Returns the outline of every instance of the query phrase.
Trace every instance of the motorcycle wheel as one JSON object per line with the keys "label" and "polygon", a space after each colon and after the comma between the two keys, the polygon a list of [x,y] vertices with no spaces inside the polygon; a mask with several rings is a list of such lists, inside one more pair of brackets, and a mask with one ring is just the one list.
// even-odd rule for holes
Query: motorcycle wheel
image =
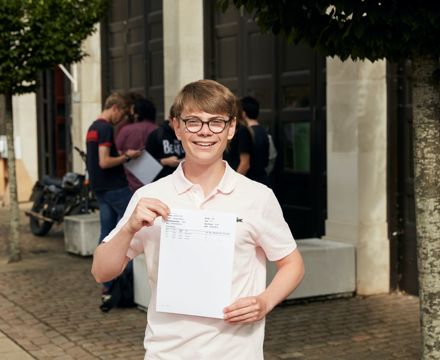
{"label": "motorcycle wheel", "polygon": [[[33,235],[39,236],[43,236],[47,234],[51,228],[53,224],[52,222],[48,222],[43,220],[40,220],[34,217],[30,216],[30,228]],[[34,199],[34,203],[31,209],[34,213],[42,214],[44,210],[44,196],[43,192],[36,194]]]}

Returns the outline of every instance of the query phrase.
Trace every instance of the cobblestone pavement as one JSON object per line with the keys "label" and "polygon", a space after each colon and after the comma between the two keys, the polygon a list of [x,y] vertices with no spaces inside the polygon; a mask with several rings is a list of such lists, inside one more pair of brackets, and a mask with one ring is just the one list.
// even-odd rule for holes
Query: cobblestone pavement
{"label": "cobblestone pavement", "polygon": [[[98,310],[100,286],[96,284],[90,274],[91,258],[69,255],[64,252],[62,227],[52,229],[49,237],[39,238],[30,235],[24,216],[22,232],[23,260],[19,263],[6,264],[7,212],[3,207],[0,211],[0,359],[30,359],[143,359],[142,341],[146,322],[146,313],[135,308],[125,309],[113,309],[108,314]],[[296,302],[279,306],[268,316],[266,329],[265,360],[294,359],[375,359],[406,359],[411,360],[420,358],[420,338],[418,308],[418,298],[411,296],[393,293],[384,295]],[[12,347],[22,353],[6,352]]]}

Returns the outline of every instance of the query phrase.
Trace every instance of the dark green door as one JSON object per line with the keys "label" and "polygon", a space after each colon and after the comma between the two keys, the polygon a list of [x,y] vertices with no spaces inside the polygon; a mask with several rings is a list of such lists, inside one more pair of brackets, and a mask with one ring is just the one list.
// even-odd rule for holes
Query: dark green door
{"label": "dark green door", "polygon": [[285,42],[280,42],[278,80],[278,143],[281,163],[278,168],[276,189],[282,204],[285,216],[298,238],[315,237],[324,234],[324,224],[326,217],[326,145],[325,80],[325,59],[318,55],[309,48],[301,45],[289,45]]}
{"label": "dark green door", "polygon": [[326,162],[325,97],[325,59],[307,47],[289,45],[286,40],[269,35],[261,35],[256,25],[249,16],[239,14],[236,10],[231,8],[225,14],[211,6],[206,8],[206,77],[215,79],[229,87],[238,96],[252,95],[259,100],[261,107],[260,119],[272,134],[279,154],[278,163],[276,167],[273,187],[283,208],[284,214],[296,238],[318,237],[324,233],[324,223],[326,216],[326,179],[325,174]]}
{"label": "dark green door", "polygon": [[138,92],[152,99],[158,110],[158,117],[163,115],[163,51],[162,0],[147,1],[139,0],[113,0],[106,19],[102,24],[102,68],[103,96],[104,100],[112,91],[125,92],[129,91]]}

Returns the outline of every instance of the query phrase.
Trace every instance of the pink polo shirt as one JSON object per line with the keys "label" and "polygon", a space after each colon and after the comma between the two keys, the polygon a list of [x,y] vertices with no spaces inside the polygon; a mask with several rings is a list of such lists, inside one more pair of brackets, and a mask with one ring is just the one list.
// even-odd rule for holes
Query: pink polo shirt
{"label": "pink polo shirt", "polygon": [[[264,291],[266,286],[266,259],[273,261],[280,260],[296,249],[296,244],[289,228],[283,217],[281,208],[272,190],[237,173],[225,162],[225,172],[223,178],[211,194],[205,197],[202,188],[186,179],[181,164],[173,174],[140,188],[133,196],[123,217],[115,229],[104,241],[110,241],[113,235],[127,220],[141,197],[157,198],[172,208],[198,209],[236,213],[241,221],[237,221],[233,271],[231,303],[238,298],[257,295]],[[152,227],[144,227],[133,237],[127,254],[130,259],[141,253],[145,253],[149,284],[152,294],[148,310],[148,322],[146,330],[144,344],[146,351],[145,359],[199,359],[217,359],[252,360],[263,359],[264,320],[250,324],[229,324],[220,319],[156,312],[156,290],[158,267],[161,219],[157,219]]]}

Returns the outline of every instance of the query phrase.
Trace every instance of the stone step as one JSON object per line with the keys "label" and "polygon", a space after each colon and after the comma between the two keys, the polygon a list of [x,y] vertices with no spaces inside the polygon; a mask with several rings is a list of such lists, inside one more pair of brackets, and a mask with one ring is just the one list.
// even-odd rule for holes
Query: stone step
{"label": "stone step", "polygon": [[[302,255],[305,266],[305,272],[304,279],[296,290],[287,297],[287,299],[294,299],[337,294],[350,293],[355,291],[355,251],[354,246],[344,243],[313,238],[297,240],[298,247]],[[276,267],[275,263],[268,263],[267,270],[267,283],[271,281],[276,272]]]}
{"label": "stone step", "polygon": [[[303,257],[305,265],[305,275],[301,285],[286,299],[294,299],[330,295],[351,293],[355,291],[355,250],[353,246],[348,244],[333,241],[317,239],[304,239],[296,241]],[[143,254],[136,257],[133,262],[134,276],[134,299],[136,304],[141,308],[146,309],[150,298],[151,294],[147,278],[147,272],[144,255]],[[269,283],[276,272],[276,264],[269,262],[267,268],[267,282]]]}

